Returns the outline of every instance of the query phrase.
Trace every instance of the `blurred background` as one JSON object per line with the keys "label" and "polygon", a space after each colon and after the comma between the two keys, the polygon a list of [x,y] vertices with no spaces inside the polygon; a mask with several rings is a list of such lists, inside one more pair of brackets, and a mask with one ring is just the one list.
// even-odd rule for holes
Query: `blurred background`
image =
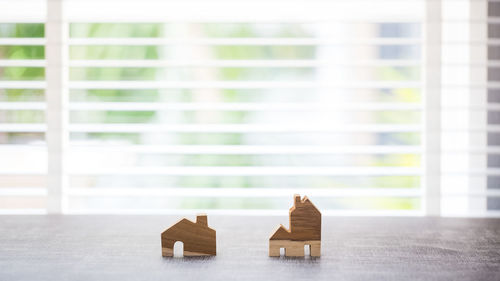
{"label": "blurred background", "polygon": [[[439,215],[462,215],[495,216],[500,209],[499,96],[496,86],[493,54],[497,54],[495,24],[488,33],[488,22],[500,13],[496,1],[363,1],[193,1],[32,1],[1,2],[0,17],[0,213],[46,213],[52,201],[59,201],[61,213],[173,213],[203,210],[209,213],[268,214],[287,212],[294,193],[307,194],[326,215],[425,215],[430,200],[434,200]],[[53,92],[47,90],[52,78],[49,71],[64,82]],[[53,123],[48,117],[54,109],[67,118]],[[48,143],[47,132],[59,134],[61,142]],[[51,161],[56,161],[63,168],[50,170]],[[61,180],[53,187],[50,176]],[[59,46],[48,55],[55,41]],[[61,60],[51,65],[51,57]]]}

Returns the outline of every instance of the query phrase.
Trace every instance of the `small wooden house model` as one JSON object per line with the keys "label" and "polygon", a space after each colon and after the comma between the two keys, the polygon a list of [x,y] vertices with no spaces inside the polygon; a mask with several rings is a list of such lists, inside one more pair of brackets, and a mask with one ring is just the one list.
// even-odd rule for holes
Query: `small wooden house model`
{"label": "small wooden house model", "polygon": [[161,235],[162,256],[167,257],[172,257],[175,242],[182,241],[184,246],[183,251],[183,256],[209,256],[216,255],[216,231],[208,226],[206,214],[197,215],[196,223],[184,218],[166,230]]}
{"label": "small wooden house model", "polygon": [[294,205],[289,212],[289,219],[290,229],[288,230],[282,225],[278,228],[270,238],[269,245],[269,256],[280,256],[280,248],[284,248],[285,252],[285,256],[304,256],[304,247],[309,246],[311,257],[320,257],[321,241],[321,213],[305,195],[303,199],[301,199],[300,195],[294,195]]}

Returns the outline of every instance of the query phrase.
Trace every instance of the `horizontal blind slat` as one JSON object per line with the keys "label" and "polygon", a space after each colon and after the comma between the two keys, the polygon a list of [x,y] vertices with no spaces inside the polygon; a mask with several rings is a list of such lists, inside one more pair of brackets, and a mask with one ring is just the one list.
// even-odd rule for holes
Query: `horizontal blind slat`
{"label": "horizontal blind slat", "polygon": [[[340,82],[334,83],[318,82],[282,81],[278,82],[260,81],[165,81],[93,81],[77,82],[73,81],[69,83],[69,88],[74,89],[164,89],[175,88],[184,89],[207,88],[249,89],[263,88],[267,89],[282,88],[280,89],[309,88],[364,88],[417,88],[422,86],[422,81],[403,81],[405,82],[396,81],[350,82],[352,83]],[[18,89],[22,83],[17,83],[10,83]],[[2,82],[0,82],[0,87],[2,87]]]}
{"label": "horizontal blind slat", "polygon": [[215,166],[203,167],[194,167],[183,166],[179,167],[159,167],[107,168],[103,168],[93,169],[88,167],[84,170],[69,170],[70,175],[105,175],[109,174],[118,175],[176,175],[180,176],[203,175],[213,176],[222,175],[258,176],[267,175],[323,175],[364,176],[373,175],[377,176],[416,175],[422,175],[422,169],[418,168],[384,167],[273,167],[226,167],[228,166],[220,167]]}
{"label": "horizontal blind slat", "polygon": [[46,63],[46,61],[41,59],[0,59],[0,67],[45,67]]}
{"label": "horizontal blind slat", "polygon": [[[164,103],[158,102],[154,103],[140,102],[74,102],[69,105],[69,110],[97,110],[120,111],[168,110],[176,111],[183,110],[208,110],[231,111],[317,111],[317,110],[324,111],[336,110],[339,111],[362,110],[370,111],[383,110],[422,110],[422,105],[417,103],[336,103],[332,104],[318,103],[268,103],[264,102],[244,103]],[[4,103],[0,103],[0,109],[9,107],[9,105]],[[20,109],[24,104],[19,104]]]}
{"label": "horizontal blind slat", "polygon": [[[259,59],[251,60],[182,60],[178,59],[166,60],[132,60],[128,59],[116,60],[107,59],[93,60],[79,60],[74,59],[69,61],[69,67],[158,67],[178,67],[185,66],[216,67],[327,67],[333,64],[340,67],[359,66],[420,66],[420,60],[399,59],[352,61],[343,60],[340,58],[334,61],[314,60],[302,59],[304,60],[281,60],[277,59],[257,60]],[[0,61],[1,66],[2,61]]]}
{"label": "horizontal blind slat", "polygon": [[13,124],[0,124],[0,132],[45,132],[47,127],[46,125],[41,123],[33,124],[25,124],[15,123]]}
{"label": "horizontal blind slat", "polygon": [[40,188],[32,187],[17,187],[13,188],[3,187],[1,188],[0,189],[0,196],[18,196],[29,197],[46,196],[47,192],[46,188],[38,187]]}
{"label": "horizontal blind slat", "polygon": [[[278,124],[274,125],[264,124],[206,124],[202,125],[194,124],[166,125],[136,124],[71,124],[68,131],[75,132],[170,132],[260,132],[321,132],[325,131],[330,132],[419,132],[423,128],[419,125],[351,125],[341,126],[337,125],[333,126],[313,124]],[[0,125],[0,132],[2,128]]]}
{"label": "horizontal blind slat", "polygon": [[46,106],[45,102],[0,102],[0,110],[45,110]]}
{"label": "horizontal blind slat", "polygon": [[[164,196],[201,197],[249,197],[253,198],[266,197],[288,197],[292,194],[298,194],[304,191],[300,189],[280,189],[258,188],[245,189],[236,187],[232,188],[187,188],[183,187],[175,188],[130,188],[123,187],[119,188],[105,188],[101,189],[77,188],[72,188],[66,193],[70,196],[104,197],[121,197],[119,196],[130,197]],[[307,189],[308,196],[313,197],[412,197],[416,197],[421,196],[422,192],[420,189],[402,188],[343,188],[339,189]]]}
{"label": "horizontal blind slat", "polygon": [[358,153],[364,153],[368,154],[375,153],[422,153],[422,147],[418,146],[334,146],[308,146],[304,145],[292,146],[287,145],[271,146],[243,145],[174,145],[170,146],[146,145],[109,145],[105,146],[91,145],[74,145],[70,147],[75,151],[79,151],[112,152],[164,153],[187,154],[279,154],[312,154],[335,153],[343,154]]}
{"label": "horizontal blind slat", "polygon": [[47,41],[46,40],[45,38],[1,38],[0,36],[0,45],[27,45],[31,46],[36,45],[45,45]]}
{"label": "horizontal blind slat", "polygon": [[[107,145],[95,144],[83,144],[73,140],[70,144],[70,151],[84,151],[88,150],[114,152],[157,153],[183,153],[188,154],[192,153],[196,154],[200,153],[249,154],[254,154],[261,153],[265,154],[284,153],[343,153],[421,153],[423,148],[421,146],[407,145],[376,145],[370,146],[358,145],[346,146],[338,145],[334,146],[320,145],[215,145],[134,145],[112,144]],[[445,154],[458,154],[462,153],[483,154],[500,154],[500,147],[488,146],[482,147],[470,147],[465,151],[462,149],[444,148],[440,151]],[[40,144],[31,144],[27,145],[17,144],[4,144],[0,146],[0,151],[44,151],[46,147]]]}
{"label": "horizontal blind slat", "polygon": [[45,89],[46,87],[46,82],[44,81],[0,81],[0,89]]}
{"label": "horizontal blind slat", "polygon": [[139,45],[250,45],[271,45],[275,46],[288,45],[372,45],[408,45],[421,43],[420,38],[381,38],[359,39],[347,39],[341,38],[337,39],[333,38],[324,39],[310,38],[204,38],[194,39],[172,38],[71,38],[68,43],[71,45],[88,46],[95,45],[126,45],[130,46]]}

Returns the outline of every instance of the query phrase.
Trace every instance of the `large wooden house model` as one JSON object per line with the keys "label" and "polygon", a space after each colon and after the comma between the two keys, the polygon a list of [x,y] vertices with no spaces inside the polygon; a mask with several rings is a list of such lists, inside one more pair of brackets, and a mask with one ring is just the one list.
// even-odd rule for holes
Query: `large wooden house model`
{"label": "large wooden house model", "polygon": [[184,218],[166,230],[161,235],[162,256],[167,257],[172,257],[173,255],[174,244],[179,241],[183,243],[183,256],[209,256],[216,255],[216,231],[208,226],[207,217],[204,213],[198,216],[197,214],[196,223]]}
{"label": "large wooden house model", "polygon": [[280,248],[284,248],[285,252],[285,256],[304,256],[304,250],[305,246],[309,247],[311,257],[319,257],[321,250],[321,213],[307,197],[305,196],[301,199],[300,195],[294,195],[294,204],[289,213],[289,221],[290,229],[287,229],[282,225],[278,228],[270,238],[269,245],[269,256],[280,256]]}

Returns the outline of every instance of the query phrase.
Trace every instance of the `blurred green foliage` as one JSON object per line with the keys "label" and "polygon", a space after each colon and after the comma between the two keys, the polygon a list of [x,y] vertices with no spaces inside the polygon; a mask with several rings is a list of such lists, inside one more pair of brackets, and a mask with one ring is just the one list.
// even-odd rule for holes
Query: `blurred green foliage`
{"label": "blurred green foliage", "polygon": [[43,123],[45,119],[45,114],[43,111],[39,110],[10,110],[3,112],[0,116],[0,123]]}
{"label": "blurred green foliage", "polygon": [[36,89],[0,89],[0,101],[14,101],[19,102],[23,101],[30,102],[43,101],[44,99],[44,90]]}
{"label": "blurred green foliage", "polygon": [[0,23],[0,38],[4,37],[25,38],[41,38],[45,37],[44,24],[40,23]]}
{"label": "blurred green foliage", "polygon": [[315,37],[311,31],[316,27],[310,24],[297,24],[287,23],[283,24],[275,23],[265,23],[261,24],[255,23],[72,23],[70,26],[70,36],[76,38],[83,38],[87,37],[98,38],[124,38],[128,37],[151,38],[170,37],[174,36],[181,37],[185,36],[190,33],[195,33],[199,36],[204,37],[216,37],[228,38],[237,37],[241,38],[252,37],[274,37],[291,38],[296,37],[300,38],[309,37]]}
{"label": "blurred green foliage", "polygon": [[74,67],[70,69],[70,79],[73,80],[91,81],[116,79],[117,76],[124,80],[138,81],[147,80],[155,81],[160,80],[192,81],[199,80],[198,73],[204,71],[212,74],[214,79],[222,81],[229,80],[239,81],[254,80],[269,80],[273,81],[282,79],[295,80],[310,80],[314,78],[315,68],[279,68],[275,67],[269,68],[247,67],[244,68],[240,67],[222,67],[218,68],[214,67],[210,68],[206,67],[179,67],[157,68],[149,68],[145,67],[141,68],[134,67],[122,68],[110,68],[106,67],[92,68]]}
{"label": "blurred green foliage", "polygon": [[226,45],[217,45],[212,47],[214,57],[219,59],[236,60],[267,59],[271,60],[276,59],[288,59],[292,60],[307,59],[315,59],[316,55],[316,46],[290,46],[280,45],[268,46],[262,45],[262,46]]}
{"label": "blurred green foliage", "polygon": [[70,23],[70,37],[75,38],[83,38],[87,37],[102,38],[137,37],[161,37],[167,35],[167,24],[151,23]]}
{"label": "blurred green foliage", "polygon": [[166,58],[163,52],[164,47],[154,46],[132,46],[112,45],[100,46],[98,45],[84,46],[72,45],[69,49],[70,58],[76,60],[83,60],[87,59],[91,60],[108,59],[144,59],[148,60],[159,59],[164,59]]}
{"label": "blurred green foliage", "polygon": [[[0,23],[0,38],[44,38],[44,24],[39,24],[23,23],[19,24],[15,23]],[[11,60],[34,59],[44,59],[45,55],[45,47],[36,45],[0,45],[0,59]],[[45,79],[45,71],[43,67],[0,67],[0,81],[25,81],[36,80],[40,81]],[[45,119],[45,115],[43,111],[37,110],[9,110],[0,113],[0,123],[43,123]],[[13,89],[0,89],[0,101],[38,101],[43,100],[43,90]],[[1,133],[7,141],[19,141],[24,142],[23,137],[16,133]],[[29,134],[39,140],[40,140],[40,134]]]}
{"label": "blurred green foliage", "polygon": [[0,45],[0,59],[44,59],[45,55],[45,46],[29,45],[12,45],[4,46]]}
{"label": "blurred green foliage", "polygon": [[40,81],[45,79],[45,71],[43,67],[0,67],[0,81],[10,81],[23,80],[25,81],[36,80]]}

